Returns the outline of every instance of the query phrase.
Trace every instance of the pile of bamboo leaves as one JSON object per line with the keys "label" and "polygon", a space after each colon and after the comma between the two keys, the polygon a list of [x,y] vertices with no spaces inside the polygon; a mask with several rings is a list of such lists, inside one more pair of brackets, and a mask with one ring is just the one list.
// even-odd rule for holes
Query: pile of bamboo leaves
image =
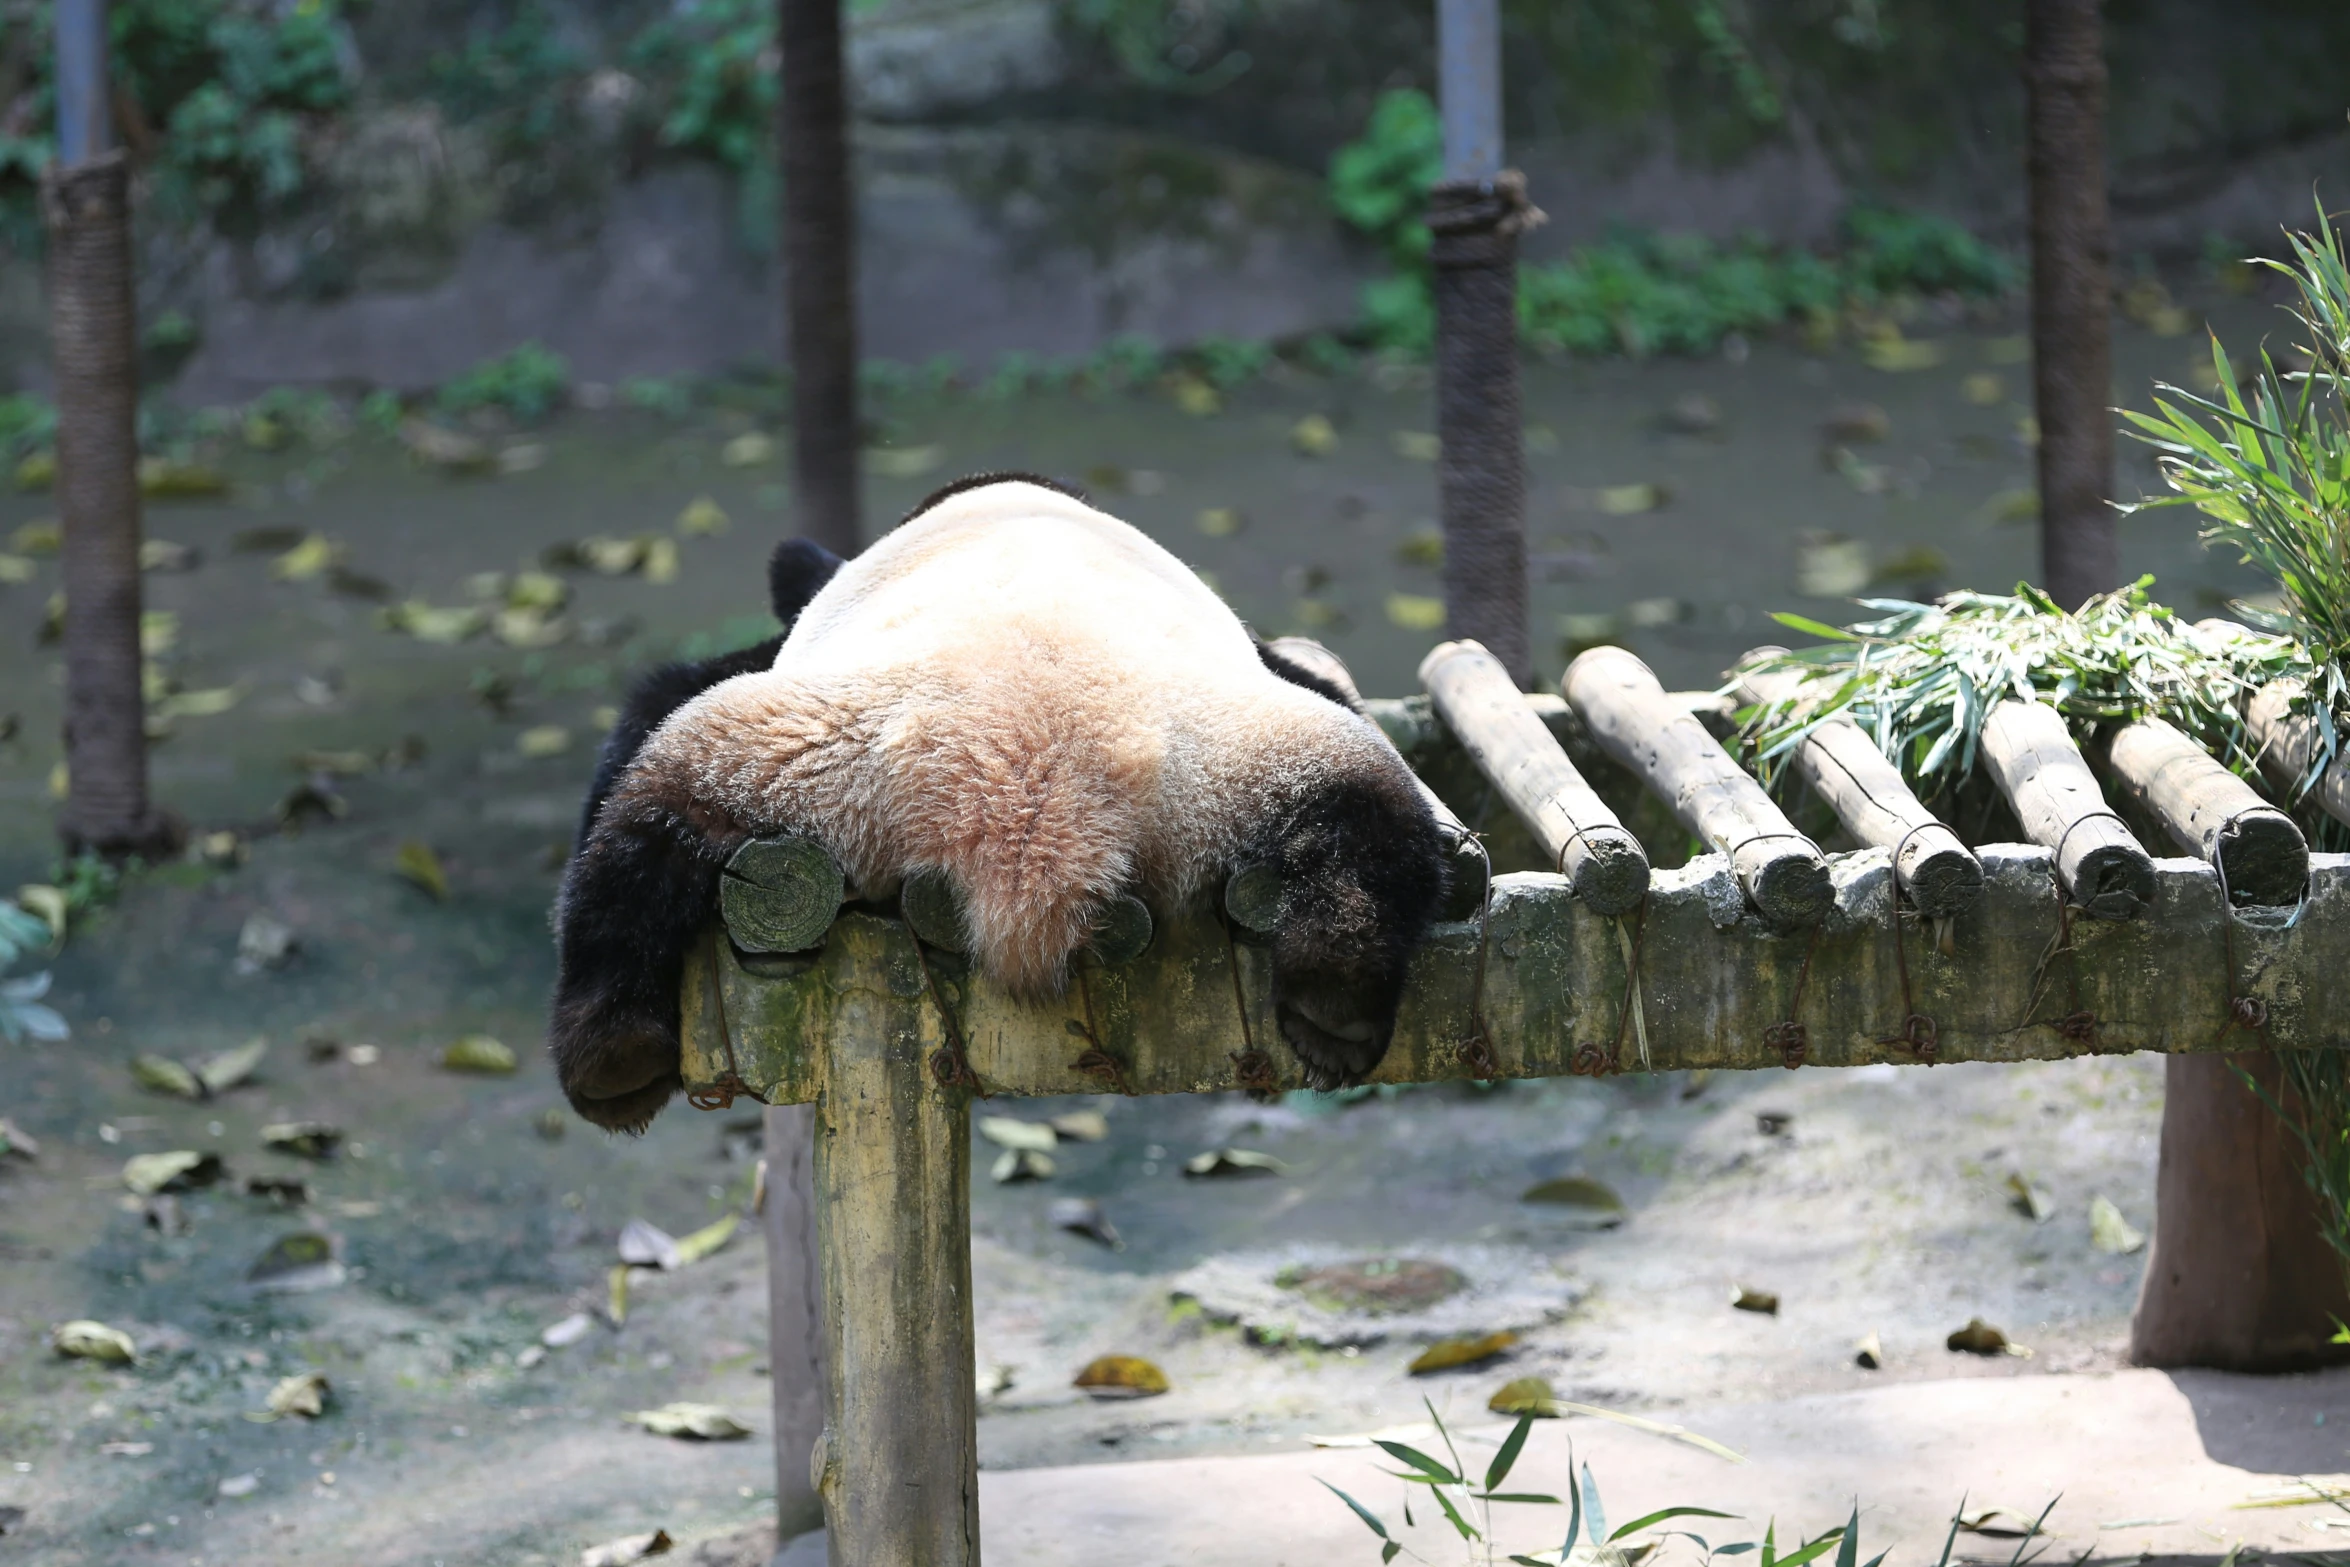
{"label": "pile of bamboo leaves", "polygon": [[2181,728],[2238,771],[2250,772],[2255,759],[2245,743],[2242,705],[2251,692],[2283,677],[2323,684],[2328,676],[2296,639],[2213,623],[2189,624],[2150,597],[2150,578],[2066,613],[2037,588],[2021,584],[2012,596],[1958,591],[1931,605],[1898,600],[1861,600],[1882,618],[1840,629],[1790,614],[1776,617],[1787,627],[1825,639],[1817,647],[1764,653],[1747,667],[1805,677],[1789,697],[1746,710],[1743,738],[1764,782],[1772,782],[1815,725],[1833,716],[1856,722],[1928,801],[1964,782],[1975,770],[1983,722],[1994,705],[2011,698],[2053,704],[2077,730],[2157,714]]}

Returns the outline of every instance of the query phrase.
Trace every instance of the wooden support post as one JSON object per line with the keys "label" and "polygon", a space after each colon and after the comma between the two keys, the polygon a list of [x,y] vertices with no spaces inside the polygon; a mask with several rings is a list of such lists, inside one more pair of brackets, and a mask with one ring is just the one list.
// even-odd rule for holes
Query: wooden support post
{"label": "wooden support post", "polygon": [[[2306,695],[2300,682],[2287,680],[2272,683],[2257,693],[2246,707],[2247,738],[2260,760],[2262,773],[2283,798],[2296,801],[2322,753],[2323,735],[2319,720],[2307,712],[2295,713],[2294,706]],[[2311,786],[2308,794],[2328,816],[2350,825],[2350,751],[2337,756]]]}
{"label": "wooden support post", "polygon": [[1997,705],[1983,723],[1982,752],[2029,840],[2051,849],[2065,895],[2094,919],[2131,920],[2148,909],[2155,892],[2153,861],[2109,807],[2085,759],[2070,737],[2062,717],[2051,705],[2010,700]]}
{"label": "wooden support post", "polygon": [[815,1488],[810,1462],[824,1429],[827,1401],[822,1325],[821,1269],[814,1190],[814,1107],[805,1103],[767,1106],[763,1116],[764,1219],[769,1281],[769,1368],[771,1378],[778,1542],[783,1543],[824,1526],[823,1503]]}
{"label": "wooden support post", "polygon": [[[1447,898],[1439,917],[1455,921],[1471,917],[1484,902],[1490,873],[1487,859],[1475,838],[1456,813],[1415,771],[1415,782],[1450,847],[1449,863],[1450,879]],[[1318,641],[1300,636],[1284,636],[1268,644],[1272,651],[1344,692],[1358,706],[1363,700],[1351,672],[1337,655]]]}
{"label": "wooden support post", "polygon": [[887,924],[864,920],[839,927],[854,945],[825,1023],[814,1168],[823,1284],[824,1336],[831,1368],[827,1427],[812,1468],[824,1502],[833,1567],[977,1567],[976,1400],[969,1239],[969,1125],[966,1095],[936,1082],[930,1063],[936,1032],[918,967],[892,948]]}
{"label": "wooden support post", "polygon": [[1669,804],[1683,825],[1716,852],[1729,858],[1738,883],[1753,906],[1774,924],[1792,928],[1815,926],[1825,917],[1833,900],[1829,869],[1817,846],[1798,831],[1752,778],[1743,772],[1691,713],[1670,699],[1644,662],[1621,648],[1603,647],[1584,652],[1569,668],[1561,685],[1569,704],[1582,716],[1596,742]]}
{"label": "wooden support post", "polygon": [[1621,915],[1637,908],[1648,892],[1650,869],[1645,853],[1574,767],[1549,729],[1532,712],[1506,670],[1480,643],[1463,641],[1440,644],[1424,658],[1418,674],[1438,713],[1583,902],[1600,914]]}
{"label": "wooden support post", "polygon": [[[1910,790],[1894,766],[1854,722],[1838,716],[1816,726],[1792,758],[1798,775],[1859,843],[1896,851],[1895,873],[1902,891],[1923,918],[1945,918],[1963,914],[1980,900],[1984,882],[1982,866],[1954,831],[1939,821]],[[1741,693],[1749,702],[1775,702],[1792,695],[1801,678],[1789,672],[1763,673],[1747,671],[1740,676]]]}
{"label": "wooden support post", "polygon": [[2215,865],[2236,905],[2289,905],[2300,900],[2308,878],[2309,852],[2305,838],[2288,814],[2266,801],[2180,731],[2161,719],[2148,718],[2126,725],[2114,734],[2107,752],[2110,769],[2121,789],[2155,818],[2181,848]]}

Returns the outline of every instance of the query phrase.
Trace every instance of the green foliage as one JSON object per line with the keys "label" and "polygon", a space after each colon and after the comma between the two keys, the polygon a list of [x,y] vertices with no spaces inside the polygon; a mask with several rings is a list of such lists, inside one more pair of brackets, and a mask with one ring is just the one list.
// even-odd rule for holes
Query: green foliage
{"label": "green foliage", "polygon": [[1948,219],[1878,206],[1858,205],[1844,213],[1843,283],[1847,292],[1862,299],[1909,293],[1955,293],[1966,297],[1995,298],[2015,288],[2021,279],[2015,262]]}
{"label": "green foliage", "polygon": [[1207,380],[1218,389],[1230,390],[1245,384],[1264,372],[1274,359],[1273,351],[1263,343],[1211,336],[1193,344],[1187,356],[1197,361]]}
{"label": "green foliage", "polygon": [[45,398],[33,393],[15,393],[0,398],[0,449],[13,459],[30,451],[51,446],[54,441],[57,415],[54,405]]}
{"label": "green foliage", "polygon": [[774,7],[770,0],[681,0],[638,34],[628,50],[632,65],[663,92],[658,135],[664,145],[711,158],[740,175],[771,159],[778,89],[774,64]]}
{"label": "green foliage", "polygon": [[640,377],[625,378],[618,387],[620,400],[627,407],[661,414],[674,418],[683,418],[692,412],[693,396],[690,383],[683,377]]}
{"label": "green foliage", "polygon": [[1749,242],[1721,249],[1694,236],[1628,235],[1577,250],[1563,262],[1521,269],[1519,322],[1526,341],[1536,348],[1592,355],[1620,352],[1637,358],[1655,353],[1700,354],[1711,350],[1729,332],[1767,329],[1798,313],[1834,308],[1841,286],[1835,267],[1803,251],[1777,252]]}
{"label": "green foliage", "polygon": [[1192,94],[1212,93],[1239,78],[1253,63],[1247,51],[1230,45],[1230,32],[1256,8],[1249,0],[1066,0],[1068,14],[1079,29],[1099,40],[1131,78],[1155,89]]}
{"label": "green foliage", "polygon": [[[1731,332],[1769,329],[1791,318],[1906,293],[1945,293],[1992,298],[2014,287],[2017,272],[2011,260],[1946,219],[1862,205],[1845,214],[1843,251],[1831,258],[1745,239],[1721,245],[1696,236],[1622,232],[1556,262],[1520,266],[1519,319],[1525,341],[1545,351],[1591,354],[1705,353]],[[1425,355],[1434,345],[1434,310],[1427,270],[1426,197],[1441,173],[1441,127],[1435,103],[1414,88],[1382,94],[1361,137],[1343,146],[1330,163],[1329,197],[1340,218],[1377,241],[1399,271],[1364,286],[1360,330],[1378,348]],[[1725,49],[1735,38],[1717,6],[1700,5],[1698,28],[1719,30]],[[1758,95],[1769,91],[1759,76],[1750,85]]]}
{"label": "green foliage", "polygon": [[2293,279],[2301,299],[2292,313],[2305,332],[2292,368],[2281,370],[2264,347],[2246,399],[2235,365],[2215,337],[2211,345],[2218,400],[2163,385],[2155,414],[2127,413],[2135,434],[2158,449],[2160,469],[2175,494],[2142,505],[2194,505],[2205,517],[2204,539],[2231,545],[2278,581],[2286,607],[2280,615],[2247,615],[2305,642],[2335,664],[2350,654],[2350,403],[2350,268],[2346,268],[2343,237],[2320,213],[2317,233],[2291,236],[2293,261],[2260,263]]}
{"label": "green foliage", "polygon": [[398,393],[388,388],[376,388],[364,395],[359,402],[357,416],[362,425],[380,435],[389,436],[396,434],[405,415],[404,401]]}
{"label": "green foliage", "polygon": [[1411,268],[1425,263],[1430,238],[1423,219],[1427,196],[1442,173],[1442,133],[1437,107],[1425,92],[1410,88],[1389,90],[1378,98],[1362,136],[1340,147],[1331,160],[1328,180],[1330,204],[1344,221],[1376,240],[1396,265]]}
{"label": "green foliage", "polygon": [[520,345],[504,355],[491,357],[478,363],[442,388],[436,401],[444,413],[460,414],[479,409],[500,409],[525,422],[536,422],[562,402],[568,383],[568,362],[533,340]]}
{"label": "green foliage", "polygon": [[1744,716],[1743,741],[1768,782],[1814,726],[1832,715],[1853,719],[1926,798],[1964,782],[1975,768],[1982,725],[1992,707],[2005,699],[2046,702],[2079,725],[2162,716],[2240,772],[2253,771],[2239,706],[2251,692],[2279,678],[2313,679],[2319,676],[2301,645],[2280,636],[2208,634],[2150,599],[2151,577],[2091,601],[2069,614],[2028,583],[2009,596],[1958,591],[1931,605],[1895,600],[1860,600],[1885,618],[1841,629],[1786,613],[1774,617],[1791,629],[1829,639],[1819,646],[1768,655],[1753,667],[1801,675],[1806,682],[1792,698],[1751,708]]}
{"label": "green foliage", "polygon": [[5,977],[29,956],[47,951],[53,944],[53,933],[43,920],[10,903],[0,903],[0,1037],[13,1044],[26,1040],[55,1041],[67,1038],[69,1031],[62,1017],[39,1000],[49,988],[50,974],[44,970],[12,978]]}
{"label": "green foliage", "polygon": [[510,156],[525,156],[545,149],[568,127],[572,91],[584,73],[585,63],[561,35],[549,6],[532,0],[519,8],[503,28],[471,38],[462,49],[436,55],[426,70],[426,89],[454,119],[489,123],[500,146]]}

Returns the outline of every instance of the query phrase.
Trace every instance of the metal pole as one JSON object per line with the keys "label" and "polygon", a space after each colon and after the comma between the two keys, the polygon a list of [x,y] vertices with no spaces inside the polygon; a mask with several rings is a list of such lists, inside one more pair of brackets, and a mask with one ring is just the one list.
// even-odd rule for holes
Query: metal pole
{"label": "metal pole", "polygon": [[107,63],[107,8],[105,0],[57,0],[54,17],[58,161],[68,167],[78,166],[112,149]]}
{"label": "metal pole", "polygon": [[1481,642],[1522,687],[1533,679],[1527,611],[1521,411],[1515,330],[1516,236],[1541,218],[1526,201],[1522,177],[1501,168],[1501,54],[1498,0],[1438,0],[1440,80],[1444,137],[1444,179],[1431,194],[1428,216],[1436,312],[1440,506],[1445,543],[1445,596],[1449,637]]}

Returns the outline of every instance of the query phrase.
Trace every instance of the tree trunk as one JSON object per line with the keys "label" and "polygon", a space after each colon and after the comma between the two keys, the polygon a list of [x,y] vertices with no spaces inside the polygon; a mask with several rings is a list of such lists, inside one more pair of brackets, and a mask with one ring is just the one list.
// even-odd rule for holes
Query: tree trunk
{"label": "tree trunk", "polygon": [[2287,1371],[2350,1359],[2350,1348],[2330,1343],[2338,1322],[2350,1321],[2350,1303],[2340,1259],[2321,1237],[2319,1205],[2301,1176],[2301,1150],[2289,1128],[2239,1080],[2235,1068],[2246,1068],[2274,1096],[2284,1092],[2278,1063],[2264,1052],[2225,1056],[2175,1055],[2168,1057],[2154,1236],[2132,1325],[2131,1357],[2140,1366],[2200,1366],[2247,1372]]}
{"label": "tree trunk", "polygon": [[148,796],[140,644],[140,500],[137,483],[137,392],[128,170],[119,151],[71,165],[53,165],[42,181],[58,411],[56,495],[63,527],[65,743],[70,788],[60,829],[69,850],[87,849],[110,855],[158,852],[170,846],[173,825],[153,809]]}
{"label": "tree trunk", "polygon": [[2027,88],[2034,360],[2044,581],[2048,592],[2067,609],[2120,585],[2116,517],[2109,503],[2112,480],[2111,302],[2105,130],[2106,70],[2102,54],[2100,0],[2029,0],[2024,75]]}
{"label": "tree trunk", "polygon": [[858,418],[854,216],[848,168],[840,0],[779,0],[779,35],[783,58],[780,128],[785,266],[795,445],[796,510],[801,534],[846,558],[861,548],[859,486],[861,438]]}

